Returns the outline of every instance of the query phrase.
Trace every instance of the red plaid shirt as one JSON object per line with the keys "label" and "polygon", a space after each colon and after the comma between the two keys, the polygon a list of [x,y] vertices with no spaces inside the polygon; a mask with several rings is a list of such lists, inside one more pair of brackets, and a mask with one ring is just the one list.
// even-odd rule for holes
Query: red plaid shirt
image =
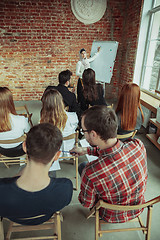
{"label": "red plaid shirt", "polygon": [[[81,191],[79,195],[79,201],[84,207],[91,208],[94,206],[99,199],[102,199],[106,202],[114,204],[127,205],[133,205],[140,204],[144,203],[144,194],[146,189],[147,171],[147,162],[146,151],[144,146],[142,142],[138,139],[134,139],[123,142],[119,140],[117,142],[113,147],[103,150],[96,148],[88,148],[88,154],[98,156],[99,158],[92,162],[88,163],[82,173]],[[101,207],[100,212],[101,219],[102,218],[108,222],[123,222],[128,221],[134,218],[140,214],[143,210],[137,210],[125,212],[123,211],[118,211],[106,210]]]}

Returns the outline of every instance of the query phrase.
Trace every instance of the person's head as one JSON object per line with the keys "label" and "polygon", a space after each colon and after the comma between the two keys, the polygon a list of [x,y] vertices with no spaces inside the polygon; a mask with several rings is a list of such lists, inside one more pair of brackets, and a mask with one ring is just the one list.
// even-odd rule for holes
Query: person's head
{"label": "person's head", "polygon": [[62,96],[56,89],[48,89],[44,94],[42,100],[41,119],[40,121],[41,123],[46,122],[51,123],[59,128],[59,129],[63,130],[65,126],[67,120],[67,116],[64,109],[63,97]]}
{"label": "person's head", "polygon": [[87,69],[85,69],[82,76],[83,86],[83,91],[84,97],[90,101],[95,100],[97,99],[98,95],[96,84],[95,77],[95,71],[93,69],[89,68]]}
{"label": "person's head", "polygon": [[95,77],[95,71],[93,69],[89,68],[87,69],[85,69],[82,76],[84,86],[91,86],[96,84]]}
{"label": "person's head", "polygon": [[80,53],[80,57],[81,59],[85,59],[87,55],[86,51],[83,47],[79,52]]}
{"label": "person's head", "polygon": [[144,118],[142,110],[140,104],[140,88],[137,84],[133,83],[126,83],[122,88],[118,102],[116,110],[116,113],[120,113],[121,115],[121,125],[122,129],[127,130],[132,130],[135,128],[137,119],[137,114],[138,108],[140,109],[142,116],[143,121],[144,119]]}
{"label": "person's head", "polygon": [[9,113],[16,115],[15,104],[14,106],[13,97],[11,91],[6,87],[0,87],[0,117],[1,121],[0,126],[0,132],[7,131],[11,130],[11,125],[9,117]]}
{"label": "person's head", "polygon": [[69,82],[72,75],[72,72],[69,70],[64,71],[60,72],[58,77],[59,79],[59,83],[63,85],[64,85],[68,82],[67,86],[68,84],[69,86]]}
{"label": "person's head", "polygon": [[28,156],[28,159],[40,163],[45,164],[43,165],[50,163],[51,161],[59,150],[62,144],[63,137],[61,132],[57,127],[52,124],[48,123],[43,123],[35,126],[31,128],[29,132],[27,133],[26,144],[26,152]]}
{"label": "person's head", "polygon": [[100,138],[102,140],[105,142],[107,142],[107,140],[112,138],[116,138],[117,134],[117,126],[118,128],[117,121],[117,117],[114,110],[105,106],[101,105],[97,105],[88,109],[83,113],[82,118],[81,125],[82,123],[82,130],[84,133],[86,139],[91,145],[95,145],[95,143],[93,141],[94,138],[92,136],[96,133]]}

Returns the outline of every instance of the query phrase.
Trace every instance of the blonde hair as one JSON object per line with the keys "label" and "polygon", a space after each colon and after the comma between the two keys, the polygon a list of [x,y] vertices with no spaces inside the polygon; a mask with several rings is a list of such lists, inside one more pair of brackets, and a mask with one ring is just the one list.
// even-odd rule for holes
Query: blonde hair
{"label": "blonde hair", "polygon": [[137,84],[133,83],[126,83],[122,88],[118,103],[116,110],[116,113],[120,113],[121,119],[121,128],[125,130],[131,130],[135,129],[136,124],[137,120],[137,115],[138,109],[139,107],[142,117],[142,121],[144,121],[144,117],[142,109],[140,103],[140,88]]}
{"label": "blonde hair", "polygon": [[67,116],[65,112],[63,100],[62,96],[57,90],[53,89],[48,89],[44,94],[42,98],[42,102],[41,117],[40,123],[51,123],[56,126],[61,130],[63,130],[65,127],[67,119]]}
{"label": "blonde hair", "polygon": [[0,132],[4,132],[12,130],[11,129],[11,123],[9,114],[11,113],[15,115],[16,115],[15,104],[14,106],[13,97],[11,91],[6,87],[0,87]]}

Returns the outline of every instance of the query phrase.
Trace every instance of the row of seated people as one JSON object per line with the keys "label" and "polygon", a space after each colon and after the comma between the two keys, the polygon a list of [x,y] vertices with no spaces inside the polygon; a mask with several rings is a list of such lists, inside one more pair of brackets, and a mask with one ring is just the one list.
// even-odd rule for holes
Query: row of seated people
{"label": "row of seated people", "polygon": [[[97,147],[75,147],[69,151],[71,154],[80,156],[87,153],[99,157],[95,161],[85,164],[79,166],[79,170],[81,177],[81,189],[78,199],[83,206],[90,209],[101,199],[109,203],[127,205],[134,205],[144,203],[144,194],[146,189],[147,173],[147,160],[145,147],[139,139],[130,139],[124,142],[117,140],[117,118],[114,110],[105,106],[96,105],[90,108],[83,113],[81,123],[85,138],[91,145]],[[59,158],[61,145],[63,138],[60,129],[52,123],[44,122],[31,128],[27,135],[26,141],[22,144],[24,150],[28,156],[27,164],[19,176],[0,180],[0,216],[6,217],[15,222],[23,224],[39,224],[49,219],[53,213],[61,209],[71,202],[73,189],[72,183],[69,179],[63,178],[49,178],[48,172],[52,164]],[[144,209],[132,211],[107,211],[102,208],[100,212],[101,218],[109,222],[125,222],[138,216]]]}
{"label": "row of seated people", "polygon": [[[70,134],[74,133],[78,125],[78,118],[80,115],[77,118],[78,106],[76,99],[75,94],[69,91],[67,87],[69,85],[70,81],[71,72],[68,70],[59,73],[59,84],[56,88],[51,86],[47,87],[42,97],[42,102],[41,117],[40,122],[49,122],[57,126],[62,132],[64,138]],[[143,113],[140,104],[140,90],[139,86],[133,83],[128,83],[123,86],[119,99],[116,110],[118,121],[118,134],[125,134],[131,131],[140,129],[141,126],[144,119]],[[1,87],[0,90],[1,111],[0,136],[0,140],[14,139],[19,137],[28,132],[30,128],[28,121],[22,116],[15,115],[16,113],[12,94],[9,89],[5,87]],[[22,143],[18,144],[0,144],[0,153],[7,156],[19,156],[24,154],[22,147]],[[86,69],[83,74],[83,82],[86,83],[88,78],[91,82],[95,82],[95,75],[93,69]],[[90,92],[88,87],[86,91],[82,91],[80,95],[83,100],[85,95],[87,99],[92,97],[91,93],[93,93],[96,88],[92,87]],[[86,100],[87,102],[86,108],[83,108],[83,111],[89,107],[89,104],[96,105],[105,105],[105,102],[101,96],[101,101],[98,102],[94,101],[90,102]],[[74,140],[70,140],[70,144],[68,140],[66,146],[65,141],[61,150],[68,150],[72,148]],[[65,106],[69,106],[69,110],[65,111],[63,101],[65,104]],[[73,100],[70,103],[69,100]],[[89,95],[87,96],[87,92]],[[96,96],[95,94],[92,95]]]}
{"label": "row of seated people", "polygon": [[[104,97],[104,92],[103,87],[100,83],[96,83],[95,76],[95,71],[90,68],[85,69],[82,75],[82,79],[80,78],[78,79],[77,90],[77,101],[76,99],[76,95],[67,88],[70,86],[71,75],[72,77],[72,72],[68,70],[62,71],[59,75],[59,82],[58,86],[48,86],[44,92],[44,96],[49,89],[57,89],[61,94],[63,98],[65,106],[69,108],[68,112],[76,112],[79,119],[82,113],[91,106],[98,105],[107,105],[106,101]],[[126,134],[134,130],[139,130],[144,120],[144,115],[140,103],[140,89],[138,85],[134,83],[126,83],[122,88],[116,108],[116,112],[118,119],[118,129],[117,133],[121,135]]]}

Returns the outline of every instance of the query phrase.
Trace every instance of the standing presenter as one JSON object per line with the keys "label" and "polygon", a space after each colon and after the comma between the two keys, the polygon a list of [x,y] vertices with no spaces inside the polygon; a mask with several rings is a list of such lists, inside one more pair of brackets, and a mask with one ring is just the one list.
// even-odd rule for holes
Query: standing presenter
{"label": "standing presenter", "polygon": [[76,75],[79,77],[77,87],[77,99],[79,103],[79,95],[82,91],[83,88],[82,75],[85,69],[91,68],[90,67],[90,62],[94,61],[99,54],[100,50],[100,47],[97,48],[97,53],[95,53],[93,57],[87,58],[87,54],[85,49],[83,47],[79,52],[80,56],[80,60],[77,62],[76,69]]}

